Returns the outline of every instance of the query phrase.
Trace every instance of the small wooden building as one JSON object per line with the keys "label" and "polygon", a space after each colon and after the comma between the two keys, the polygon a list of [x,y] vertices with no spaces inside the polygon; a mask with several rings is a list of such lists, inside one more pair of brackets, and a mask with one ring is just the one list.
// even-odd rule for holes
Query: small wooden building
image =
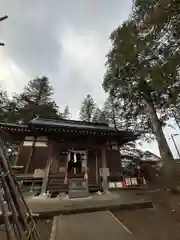
{"label": "small wooden building", "polygon": [[88,186],[88,190],[98,189],[102,188],[105,192],[108,188],[108,178],[120,178],[121,174],[121,169],[119,147],[129,141],[136,140],[137,136],[131,132],[125,131],[119,131],[105,124],[84,122],[71,120],[51,120],[38,118],[30,121],[28,125],[10,124],[0,123],[0,129],[10,134],[19,147],[15,166],[21,166],[21,174],[22,174],[36,178],[41,178],[42,182],[41,193],[50,192],[68,192],[73,179],[84,179]]}

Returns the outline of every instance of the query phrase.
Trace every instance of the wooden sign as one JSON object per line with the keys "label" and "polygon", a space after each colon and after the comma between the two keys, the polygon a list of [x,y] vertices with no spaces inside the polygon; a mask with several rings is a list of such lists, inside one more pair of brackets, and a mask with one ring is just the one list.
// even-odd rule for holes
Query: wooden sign
{"label": "wooden sign", "polygon": [[106,177],[109,176],[109,168],[100,168],[100,176],[104,177],[102,176]]}

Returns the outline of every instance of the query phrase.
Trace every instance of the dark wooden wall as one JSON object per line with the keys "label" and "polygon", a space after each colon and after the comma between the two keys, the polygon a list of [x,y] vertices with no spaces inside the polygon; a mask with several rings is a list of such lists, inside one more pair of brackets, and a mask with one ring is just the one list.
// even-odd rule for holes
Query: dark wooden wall
{"label": "dark wooden wall", "polygon": [[24,166],[25,167],[28,160],[28,158],[31,153],[31,151],[32,147],[28,146],[24,147],[25,146],[21,146],[19,153],[19,155],[16,165],[20,166]]}
{"label": "dark wooden wall", "polygon": [[[65,170],[67,162],[67,155],[62,155],[62,152],[67,152],[69,147],[69,145],[62,143],[58,143],[54,141],[50,141],[50,142],[46,144],[49,146],[45,147],[39,147],[41,146],[35,147],[35,148],[28,172],[33,173],[35,169],[45,169],[47,161],[49,157],[49,147],[53,147],[52,154],[52,161],[50,171],[50,173],[59,173]],[[101,153],[101,149],[99,148],[88,151],[88,155],[87,164],[89,170],[88,173],[88,178],[90,179],[97,180],[97,177],[99,182],[99,168],[102,167]],[[108,149],[106,151],[106,155],[107,167],[109,168],[110,176],[120,176],[121,172],[120,155],[118,150]],[[22,146],[20,151],[18,160],[16,165],[26,166],[28,159],[31,154],[32,148],[32,146]],[[77,145],[75,149],[75,146],[74,149],[79,150],[87,149],[84,145],[81,149],[81,145]],[[98,167],[98,170],[96,170],[96,167]],[[96,163],[96,159],[97,157],[97,161]]]}
{"label": "dark wooden wall", "polygon": [[[95,149],[90,151],[88,153],[87,165],[88,169],[88,179],[90,183],[94,183],[95,181],[95,184],[97,180],[99,181],[99,179],[97,179],[96,180],[97,176],[96,170],[97,172],[98,170],[98,178],[99,178],[99,169],[95,169],[98,164],[98,168],[99,168],[100,162],[100,155],[98,150]],[[96,159],[97,157],[97,161]]]}
{"label": "dark wooden wall", "polygon": [[[28,171],[28,173],[34,173],[34,170],[37,169],[45,169],[48,157],[48,147],[35,147],[33,152],[31,162]],[[24,166],[24,171],[29,158],[29,156],[31,156],[32,151],[32,147],[30,146],[22,146],[19,155],[18,160],[16,165],[20,166]]]}
{"label": "dark wooden wall", "polygon": [[120,154],[118,150],[108,149],[106,152],[107,168],[108,166],[109,170],[110,176],[118,176],[118,175],[120,176],[122,171],[121,167],[120,158]]}
{"label": "dark wooden wall", "polygon": [[60,172],[62,173],[63,168],[67,167],[66,166],[67,156],[66,154],[63,155],[62,153],[67,151],[67,149],[65,149],[65,147],[61,144],[59,144],[55,142],[53,142],[52,145],[53,149],[52,158],[52,162],[50,170],[50,173],[60,173]]}
{"label": "dark wooden wall", "polygon": [[34,173],[34,170],[37,169],[45,169],[48,158],[49,148],[47,147],[35,147],[31,162],[29,168],[28,172],[30,173]]}

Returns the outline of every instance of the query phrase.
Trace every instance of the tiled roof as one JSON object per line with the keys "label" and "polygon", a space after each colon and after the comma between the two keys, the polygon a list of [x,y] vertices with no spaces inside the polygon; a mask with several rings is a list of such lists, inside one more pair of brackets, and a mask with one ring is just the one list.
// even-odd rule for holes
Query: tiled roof
{"label": "tiled roof", "polygon": [[67,133],[71,133],[79,135],[88,136],[106,136],[110,139],[118,139],[118,141],[123,142],[133,141],[137,139],[137,135],[130,131],[120,130],[111,127],[107,124],[101,123],[93,123],[71,120],[61,120],[43,119],[38,118],[31,120],[28,125],[17,124],[3,123],[0,122],[0,129],[2,129],[10,133],[23,132],[33,133],[34,130],[43,133],[48,132]]}
{"label": "tiled roof", "polygon": [[12,127],[17,128],[15,127],[22,128],[27,128],[28,126],[29,125],[19,124],[10,123],[0,122],[0,127]]}
{"label": "tiled roof", "polygon": [[92,123],[80,121],[72,120],[59,120],[43,119],[37,118],[39,119],[34,119],[29,123],[29,127],[35,127],[58,129],[70,129],[76,131],[98,132],[100,132],[118,136],[126,137],[127,139],[131,139],[133,140],[137,139],[137,134],[135,134],[131,131],[122,130],[118,130],[114,128],[109,126],[108,124],[102,123]]}
{"label": "tiled roof", "polygon": [[113,131],[117,131],[116,129],[111,127],[107,124],[103,123],[96,123],[80,121],[72,120],[63,120],[65,119],[59,120],[45,119],[37,118],[39,119],[34,119],[31,121],[30,121],[29,125],[38,125],[52,127],[60,127],[77,128],[81,129],[98,130]]}
{"label": "tiled roof", "polygon": [[3,131],[16,132],[22,132],[26,131],[25,132],[29,131],[28,127],[29,126],[20,124],[6,123],[0,122],[0,129],[5,130]]}

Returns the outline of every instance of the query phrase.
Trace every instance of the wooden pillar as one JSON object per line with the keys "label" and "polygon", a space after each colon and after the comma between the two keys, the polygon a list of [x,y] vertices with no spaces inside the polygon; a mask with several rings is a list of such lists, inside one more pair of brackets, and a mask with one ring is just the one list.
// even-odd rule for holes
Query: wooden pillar
{"label": "wooden pillar", "polygon": [[23,142],[22,140],[18,147],[17,152],[16,158],[14,164],[16,166],[17,166],[20,154],[21,150],[23,146]]}
{"label": "wooden pillar", "polygon": [[35,136],[33,140],[32,145],[29,156],[28,155],[27,163],[25,167],[25,173],[29,173],[28,172],[31,162],[32,159],[35,151],[36,145],[37,136]]}
{"label": "wooden pillar", "polygon": [[[87,152],[84,152],[84,156],[83,163],[85,171],[84,176],[85,179],[88,180],[88,167],[87,169],[88,163],[88,157]],[[88,187],[88,184],[87,185]]]}
{"label": "wooden pillar", "polygon": [[45,194],[47,189],[47,187],[49,176],[50,169],[52,161],[53,152],[53,148],[52,144],[49,144],[49,152],[46,166],[44,174],[44,176],[41,189],[41,195]]}
{"label": "wooden pillar", "polygon": [[97,149],[95,153],[96,169],[96,182],[98,185],[99,181],[99,167],[98,160]]}
{"label": "wooden pillar", "polygon": [[104,145],[101,149],[101,159],[102,175],[102,187],[104,192],[107,192],[108,190],[108,178],[107,180],[108,175],[106,169],[107,171],[107,167],[106,154],[106,148]]}
{"label": "wooden pillar", "polygon": [[68,164],[70,160],[70,154],[69,149],[67,153],[66,166],[66,171],[64,180],[64,184],[68,184]]}

